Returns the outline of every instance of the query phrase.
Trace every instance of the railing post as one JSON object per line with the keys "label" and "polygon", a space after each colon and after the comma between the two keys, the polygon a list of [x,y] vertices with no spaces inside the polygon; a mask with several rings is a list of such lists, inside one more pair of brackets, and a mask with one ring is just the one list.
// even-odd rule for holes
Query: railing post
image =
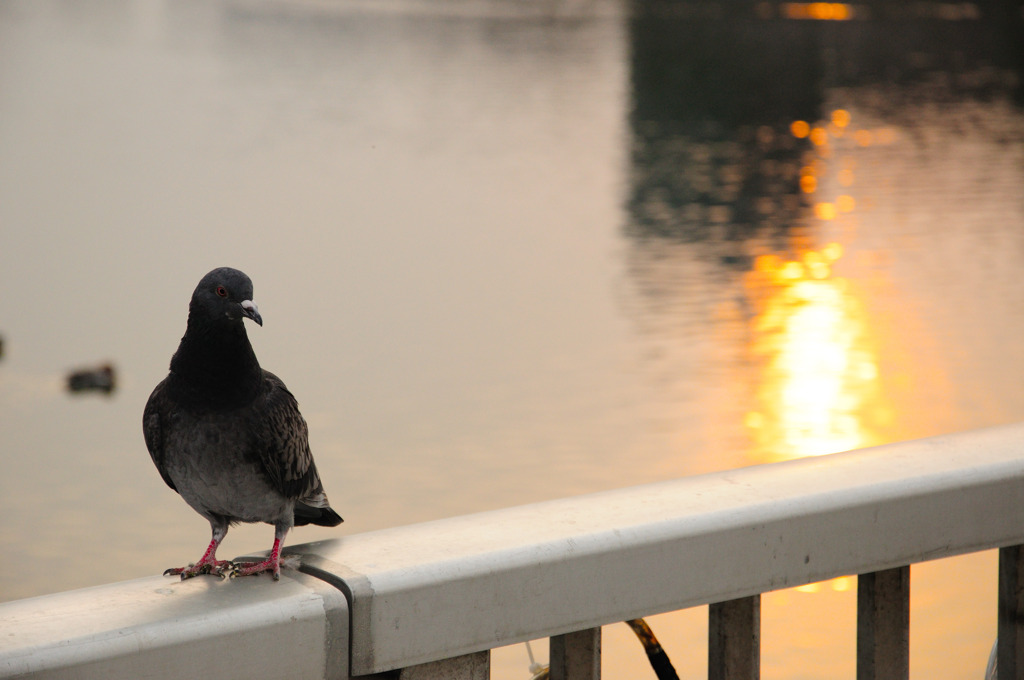
{"label": "railing post", "polygon": [[483,651],[408,667],[402,669],[399,675],[400,680],[489,680],[490,672],[490,651]]}
{"label": "railing post", "polygon": [[858,580],[857,635],[857,680],[906,680],[909,676],[909,616],[910,566],[904,566],[872,573],[860,574]]}
{"label": "railing post", "polygon": [[709,608],[709,635],[708,674],[709,680],[758,680],[760,670],[760,595],[711,604]]}
{"label": "railing post", "polygon": [[1024,546],[1018,545],[999,549],[999,577],[997,659],[997,677],[1003,680],[1015,680],[1024,677]]}
{"label": "railing post", "polygon": [[550,680],[601,680],[601,627],[594,628],[551,637],[549,642],[550,654]]}

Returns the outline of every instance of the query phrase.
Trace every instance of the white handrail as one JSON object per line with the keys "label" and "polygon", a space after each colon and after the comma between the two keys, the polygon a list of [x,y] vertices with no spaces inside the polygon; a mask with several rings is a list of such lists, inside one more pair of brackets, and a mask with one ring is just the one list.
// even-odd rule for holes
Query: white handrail
{"label": "white handrail", "polygon": [[250,680],[254,678],[341,679],[348,678],[348,608],[344,597],[338,590],[317,579],[289,570],[278,583],[267,579],[236,579],[229,582],[213,578],[196,578],[186,581],[157,576],[0,604],[0,678],[29,677],[51,680],[102,680],[212,678],[219,680]]}
{"label": "white handrail", "polygon": [[1014,425],[705,475],[384,530],[306,546],[308,563],[343,580],[352,593],[352,672],[359,676],[672,610],[736,598],[850,574],[872,572],[922,561],[1024,542],[1024,425]]}

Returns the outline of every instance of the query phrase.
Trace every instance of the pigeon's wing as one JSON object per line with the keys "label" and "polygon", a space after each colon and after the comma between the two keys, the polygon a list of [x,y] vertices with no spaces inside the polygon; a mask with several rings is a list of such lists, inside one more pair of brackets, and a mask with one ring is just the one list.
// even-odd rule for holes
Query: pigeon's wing
{"label": "pigeon's wing", "polygon": [[263,370],[264,388],[256,408],[250,409],[250,430],[254,436],[254,449],[268,479],[276,490],[286,497],[305,500],[314,498],[324,492],[309,448],[307,425],[298,408],[297,401],[281,380],[271,373]]}
{"label": "pigeon's wing", "polygon": [[162,426],[163,414],[167,412],[169,406],[165,390],[166,378],[152,392],[144,410],[143,419],[143,431],[146,444],[152,459],[162,478],[172,490],[178,491],[166,471],[165,460],[165,430]]}

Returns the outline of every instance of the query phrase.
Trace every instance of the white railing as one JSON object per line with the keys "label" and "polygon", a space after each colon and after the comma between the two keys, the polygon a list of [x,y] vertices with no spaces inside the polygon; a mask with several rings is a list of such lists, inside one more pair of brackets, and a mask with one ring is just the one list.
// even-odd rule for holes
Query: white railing
{"label": "white railing", "polygon": [[239,677],[343,678],[400,670],[403,678],[487,678],[490,648],[551,636],[551,676],[557,680],[599,677],[601,625],[710,603],[709,674],[712,678],[757,678],[759,662],[759,593],[858,573],[858,679],[908,677],[909,567],[912,563],[1000,547],[999,677],[1024,679],[1024,588],[1024,424],[711,474],[367,533],[293,548],[303,559],[302,573],[285,571],[279,584],[266,579],[172,581],[159,577],[0,604],[0,677],[36,674],[80,678],[181,677],[198,673],[219,679]]}

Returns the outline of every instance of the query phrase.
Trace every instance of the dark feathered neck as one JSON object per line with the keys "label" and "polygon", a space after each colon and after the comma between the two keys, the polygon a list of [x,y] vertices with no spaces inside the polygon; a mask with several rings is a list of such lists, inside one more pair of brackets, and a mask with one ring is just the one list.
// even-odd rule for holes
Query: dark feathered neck
{"label": "dark feathered neck", "polygon": [[262,380],[262,372],[241,320],[212,321],[190,311],[187,329],[170,364],[169,388],[173,397],[180,403],[202,410],[227,410],[250,403],[258,394]]}

